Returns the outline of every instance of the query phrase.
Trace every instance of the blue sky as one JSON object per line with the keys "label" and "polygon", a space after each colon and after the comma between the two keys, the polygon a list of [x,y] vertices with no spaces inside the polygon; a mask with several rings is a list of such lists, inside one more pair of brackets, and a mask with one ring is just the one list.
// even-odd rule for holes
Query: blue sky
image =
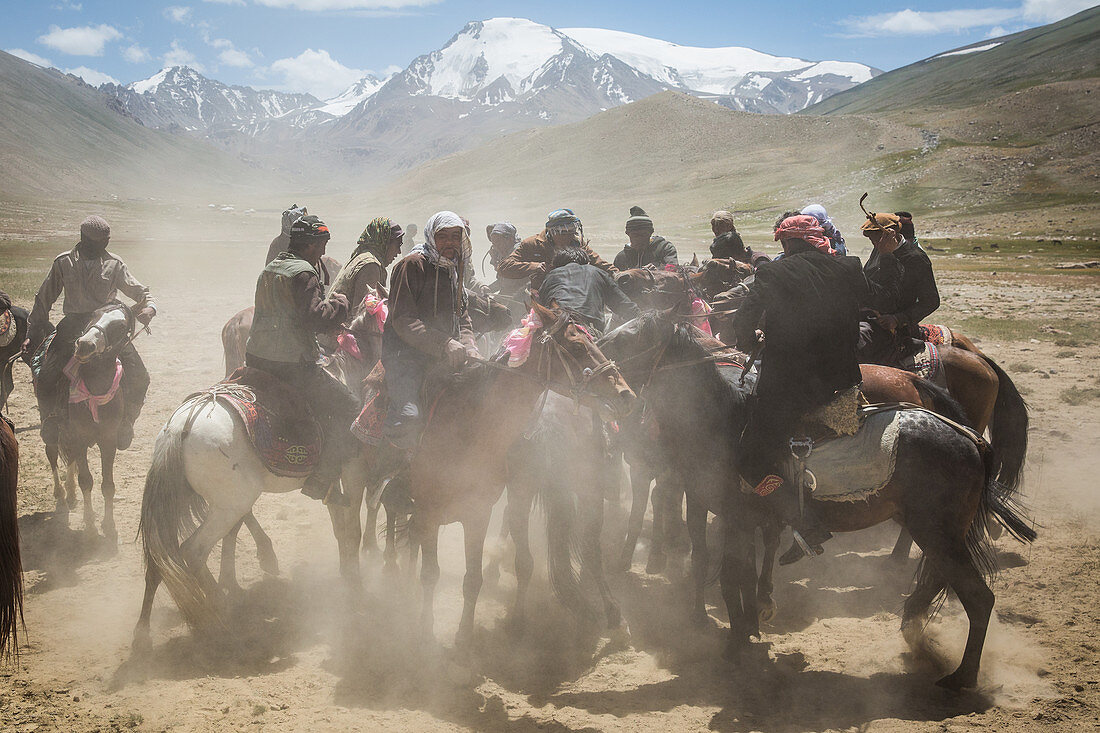
{"label": "blue sky", "polygon": [[1060,19],[1093,5],[1093,0],[855,0],[829,3],[806,0],[779,0],[767,3],[678,0],[515,2],[455,0],[181,0],[170,4],[129,0],[40,0],[8,3],[0,36],[0,48],[41,64],[74,72],[93,84],[115,79],[123,84],[150,76],[165,65],[186,64],[219,81],[292,91],[308,91],[322,98],[333,96],[364,73],[383,74],[406,66],[414,57],[440,47],[468,21],[499,16],[518,16],[556,27],[597,27],[626,31],[692,46],[746,46],[769,53],[810,59],[856,61],[889,70],[951,48]]}

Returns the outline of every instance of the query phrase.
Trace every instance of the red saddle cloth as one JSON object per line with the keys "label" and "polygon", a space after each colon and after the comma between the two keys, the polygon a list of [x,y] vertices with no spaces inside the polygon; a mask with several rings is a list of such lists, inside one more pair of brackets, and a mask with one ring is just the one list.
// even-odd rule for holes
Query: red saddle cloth
{"label": "red saddle cloth", "polygon": [[388,398],[384,388],[384,380],[385,368],[379,361],[370,373],[363,381],[363,393],[364,405],[359,415],[353,423],[351,429],[352,433],[363,443],[369,445],[380,445],[383,439],[382,430],[388,407]]}
{"label": "red saddle cloth", "polygon": [[310,409],[308,402],[290,386],[269,373],[243,365],[232,373],[227,379],[191,397],[214,399],[231,408],[238,414],[254,447],[267,469],[277,476],[296,478],[307,478],[317,465],[323,443],[323,434]]}

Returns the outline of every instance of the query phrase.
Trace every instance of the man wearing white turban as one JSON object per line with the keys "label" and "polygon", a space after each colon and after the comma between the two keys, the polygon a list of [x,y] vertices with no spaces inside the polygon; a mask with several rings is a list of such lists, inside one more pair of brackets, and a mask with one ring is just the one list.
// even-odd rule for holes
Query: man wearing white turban
{"label": "man wearing white turban", "polygon": [[424,241],[396,264],[392,273],[389,300],[389,316],[384,328],[382,361],[384,365],[389,404],[385,428],[386,435],[397,447],[408,448],[414,445],[421,426],[419,394],[427,369],[442,360],[454,371],[461,369],[470,356],[478,356],[463,286],[464,269],[469,265],[463,255],[463,239],[466,231],[462,220],[455,212],[441,211],[432,216],[425,226]]}

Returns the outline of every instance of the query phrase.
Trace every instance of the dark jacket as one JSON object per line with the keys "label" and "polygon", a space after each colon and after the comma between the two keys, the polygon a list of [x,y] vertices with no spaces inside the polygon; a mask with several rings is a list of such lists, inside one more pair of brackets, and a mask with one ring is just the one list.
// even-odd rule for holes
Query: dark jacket
{"label": "dark jacket", "polygon": [[738,232],[734,230],[715,237],[710,246],[711,258],[716,259],[732,259],[756,266],[763,262],[771,261],[765,253],[757,253],[745,245]]}
{"label": "dark jacket", "polygon": [[602,331],[605,326],[604,307],[627,321],[641,314],[639,308],[622,291],[610,275],[595,266],[572,263],[554,269],[548,273],[539,290],[539,302],[548,307],[553,300],[562,308],[580,315],[592,326]]}
{"label": "dark jacket", "polygon": [[763,397],[780,390],[806,401],[808,407],[826,400],[835,392],[859,383],[861,377],[856,353],[860,307],[897,297],[900,269],[892,255],[881,255],[879,269],[874,277],[865,276],[858,258],[830,256],[805,244],[781,259],[767,263],[758,268],[748,295],[732,320],[739,345],[746,349],[753,343],[754,331],[764,318],[765,347],[761,361],[757,393]]}
{"label": "dark jacket", "polygon": [[258,278],[255,296],[255,312],[245,352],[271,362],[295,364],[314,364],[318,356],[317,334],[334,330],[348,317],[348,307],[325,298],[324,284],[317,268],[293,252],[282,252],[266,266]]}
{"label": "dark jacket", "polygon": [[[532,285],[537,288],[548,270],[555,253],[555,249],[545,230],[540,233],[524,239],[513,251],[498,264],[496,269],[498,277],[510,279],[530,279]],[[588,243],[584,243],[580,245],[588,256],[591,264],[609,273],[617,273],[617,268],[604,260],[592,250]]]}
{"label": "dark jacket", "polygon": [[[894,315],[898,320],[900,326],[907,328],[916,326],[939,307],[940,299],[930,260],[927,254],[914,242],[906,241],[894,251],[893,255],[903,269],[898,295],[892,303],[883,303],[882,313]],[[870,277],[876,276],[881,266],[881,256],[877,250],[872,253],[864,267],[864,272]]]}
{"label": "dark jacket", "polygon": [[447,342],[454,338],[469,348],[475,348],[474,336],[461,284],[452,281],[452,270],[432,264],[424,255],[414,252],[401,259],[395,266],[390,276],[389,313],[383,332],[383,357],[408,356],[441,358]]}
{"label": "dark jacket", "polygon": [[654,234],[646,245],[639,249],[634,248],[628,244],[614,259],[613,264],[616,269],[623,270],[646,267],[648,265],[653,265],[660,268],[667,264],[678,265],[677,252],[673,244],[663,237]]}

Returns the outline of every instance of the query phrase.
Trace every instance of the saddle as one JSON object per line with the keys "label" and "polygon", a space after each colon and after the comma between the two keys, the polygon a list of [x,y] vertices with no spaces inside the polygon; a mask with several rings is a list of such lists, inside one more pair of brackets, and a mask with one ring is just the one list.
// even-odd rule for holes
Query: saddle
{"label": "saddle", "polygon": [[[385,368],[380,360],[362,382],[363,407],[351,427],[352,433],[365,445],[378,446],[384,442],[383,427],[389,407],[389,399],[385,384]],[[419,402],[422,407],[431,406],[423,418],[425,426],[430,420],[435,409],[435,405],[446,389],[455,382],[456,376],[441,364],[427,369],[419,395]]]}
{"label": "saddle", "polygon": [[946,376],[939,353],[938,347],[934,342],[924,341],[922,349],[905,357],[900,361],[899,366],[903,370],[911,372],[940,386],[947,388]]}
{"label": "saddle", "polygon": [[304,479],[312,473],[318,462],[324,439],[320,426],[314,418],[308,402],[285,383],[267,372],[243,365],[226,379],[207,389],[189,396],[186,402],[209,400],[216,400],[235,411],[240,418],[251,441],[267,470],[278,476]]}
{"label": "saddle", "polygon": [[954,335],[950,328],[944,325],[920,324],[918,329],[922,339],[927,342],[936,345],[954,345]]}

